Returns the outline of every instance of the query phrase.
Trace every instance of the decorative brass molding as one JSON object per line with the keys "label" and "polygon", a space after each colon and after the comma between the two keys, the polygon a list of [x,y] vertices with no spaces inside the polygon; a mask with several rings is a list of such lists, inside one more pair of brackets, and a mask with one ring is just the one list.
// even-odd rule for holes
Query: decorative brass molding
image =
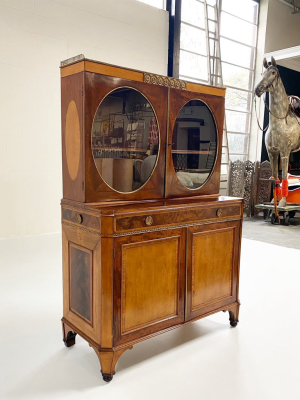
{"label": "decorative brass molding", "polygon": [[173,88],[185,90],[187,89],[187,85],[186,82],[178,79],[163,76],[155,74],[148,73],[144,73],[144,82],[157,85]]}

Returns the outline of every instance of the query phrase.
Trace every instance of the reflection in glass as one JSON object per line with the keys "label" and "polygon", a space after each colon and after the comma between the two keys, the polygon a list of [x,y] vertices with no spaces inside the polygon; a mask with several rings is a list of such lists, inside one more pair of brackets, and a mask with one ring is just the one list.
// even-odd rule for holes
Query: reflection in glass
{"label": "reflection in glass", "polygon": [[110,93],[101,103],[95,115],[92,130],[92,150],[95,164],[100,175],[107,184],[114,189],[120,192],[130,192],[138,189],[147,182],[155,166],[159,147],[159,134],[157,121],[152,107],[146,98],[139,92],[134,89],[128,88],[119,88]]}
{"label": "reflection in glass", "polygon": [[217,132],[215,123],[211,112],[207,106],[201,100],[192,100],[183,106],[178,115],[174,126],[172,144],[172,154],[173,164],[178,178],[182,185],[190,189],[197,189],[206,181],[213,169],[215,163],[217,152]]}

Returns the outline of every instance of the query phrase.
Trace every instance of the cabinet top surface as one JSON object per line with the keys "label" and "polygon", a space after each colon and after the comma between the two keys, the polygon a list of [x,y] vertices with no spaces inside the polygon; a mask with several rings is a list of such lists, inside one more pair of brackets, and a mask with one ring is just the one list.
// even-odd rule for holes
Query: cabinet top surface
{"label": "cabinet top surface", "polygon": [[169,209],[171,210],[178,209],[178,211],[184,208],[190,208],[202,206],[209,208],[213,205],[218,206],[242,203],[244,199],[235,197],[219,196],[216,201],[210,200],[204,200],[199,198],[183,199],[163,199],[159,201],[141,201],[133,202],[118,201],[91,203],[77,203],[63,199],[61,203],[64,206],[70,206],[87,209],[105,214],[110,214],[116,212],[120,213],[143,212],[147,212],[153,210],[163,209],[165,211]]}
{"label": "cabinet top surface", "polygon": [[225,87],[217,87],[204,84],[200,84],[181,80],[152,73],[135,70],[88,59],[83,56],[85,55],[80,55],[60,62],[61,74],[61,78],[81,72],[92,72],[136,81],[168,87],[172,89],[178,89],[203,93],[207,93],[225,98]]}

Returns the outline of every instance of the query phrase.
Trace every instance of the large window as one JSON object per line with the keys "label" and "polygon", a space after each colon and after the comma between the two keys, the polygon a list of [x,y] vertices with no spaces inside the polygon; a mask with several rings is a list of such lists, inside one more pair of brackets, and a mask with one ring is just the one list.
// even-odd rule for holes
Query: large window
{"label": "large window", "polygon": [[258,8],[257,2],[250,0],[222,0],[221,7],[221,26],[220,35],[222,66],[223,82],[227,88],[226,93],[226,112],[227,134],[229,154],[230,159],[234,161],[238,159],[243,160],[247,159],[248,151],[252,103],[253,84],[255,61],[257,34]]}
{"label": "large window", "polygon": [[[220,38],[220,49],[221,55],[223,84],[227,87],[226,96],[226,112],[228,147],[230,160],[247,159],[252,105],[252,96],[256,47],[258,12],[258,5],[256,1],[248,0],[193,0],[182,0],[180,44],[180,65],[179,70],[180,78],[201,83],[221,83],[217,76],[220,74],[217,46]],[[220,27],[217,23],[217,14],[220,14]]]}
{"label": "large window", "polygon": [[205,10],[203,1],[195,0],[183,0],[181,8],[181,22],[180,45],[180,65],[179,70],[180,78],[192,81],[200,82],[208,82],[207,44],[205,25]]}

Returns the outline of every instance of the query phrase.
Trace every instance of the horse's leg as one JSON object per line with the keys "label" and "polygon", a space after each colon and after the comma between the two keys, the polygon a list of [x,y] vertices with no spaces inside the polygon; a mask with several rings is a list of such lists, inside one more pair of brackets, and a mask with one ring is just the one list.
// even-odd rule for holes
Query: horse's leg
{"label": "horse's leg", "polygon": [[278,162],[279,152],[269,151],[268,152],[268,153],[270,161],[271,166],[272,176],[274,179],[278,179]]}
{"label": "horse's leg", "polygon": [[282,198],[279,203],[279,206],[282,207],[286,206],[287,202],[286,203],[286,198],[288,195],[288,180],[287,182],[288,167],[290,152],[287,153],[289,154],[282,154],[281,160],[282,164]]}

